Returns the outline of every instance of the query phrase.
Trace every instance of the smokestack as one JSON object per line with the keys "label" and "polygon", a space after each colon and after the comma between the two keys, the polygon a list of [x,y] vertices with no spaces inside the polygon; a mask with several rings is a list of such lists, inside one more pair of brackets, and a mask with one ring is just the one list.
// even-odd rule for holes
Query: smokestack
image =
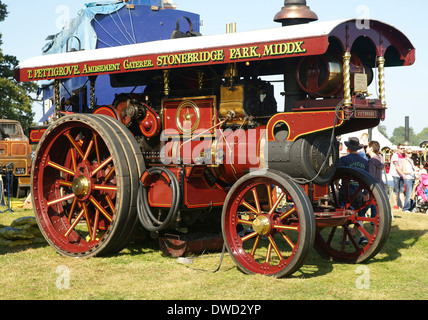
{"label": "smokestack", "polygon": [[282,23],[282,26],[287,26],[307,23],[318,20],[318,16],[312,11],[310,9],[307,5],[306,0],[284,0],[284,7],[282,7],[281,11],[276,14],[273,21]]}
{"label": "smokestack", "polygon": [[410,131],[409,120],[409,116],[406,116],[405,119],[405,140],[404,145],[409,146],[410,144]]}

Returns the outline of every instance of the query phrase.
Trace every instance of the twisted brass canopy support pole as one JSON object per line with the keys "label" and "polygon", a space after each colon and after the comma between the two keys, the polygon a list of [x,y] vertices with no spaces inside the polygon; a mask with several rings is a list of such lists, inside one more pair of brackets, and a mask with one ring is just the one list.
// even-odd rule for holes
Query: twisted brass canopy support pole
{"label": "twisted brass canopy support pole", "polygon": [[203,87],[204,79],[204,72],[202,71],[198,71],[198,88],[200,91]]}
{"label": "twisted brass canopy support pole", "polygon": [[94,109],[95,105],[95,85],[96,83],[95,78],[90,78],[90,108],[93,109]]}
{"label": "twisted brass canopy support pole", "polygon": [[170,81],[169,77],[170,71],[168,70],[164,70],[163,74],[164,78],[164,94],[165,96],[169,96],[170,90]]}
{"label": "twisted brass canopy support pole", "polygon": [[344,53],[343,60],[343,73],[344,93],[344,100],[343,104],[345,108],[349,107],[348,108],[352,106],[351,85],[351,78],[350,67],[351,53],[347,51],[347,52]]}
{"label": "twisted brass canopy support pole", "polygon": [[61,104],[60,97],[60,80],[55,80],[54,83],[55,105],[55,114],[54,118],[57,119],[59,119],[60,115],[60,108]]}
{"label": "twisted brass canopy support pole", "polygon": [[380,56],[377,58],[379,77],[379,97],[383,108],[384,107],[385,108],[386,107],[385,80],[385,69],[384,71],[385,63],[385,58]]}

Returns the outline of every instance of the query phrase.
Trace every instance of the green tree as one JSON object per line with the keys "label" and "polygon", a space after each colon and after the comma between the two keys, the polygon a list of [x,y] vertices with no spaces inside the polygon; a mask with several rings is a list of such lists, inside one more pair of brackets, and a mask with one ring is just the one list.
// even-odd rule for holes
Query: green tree
{"label": "green tree", "polygon": [[428,141],[428,127],[424,128],[419,134],[417,134],[418,145],[419,144],[425,141]]}
{"label": "green tree", "polygon": [[384,125],[379,125],[378,128],[379,132],[385,136],[387,138],[388,138],[387,129],[386,131],[386,126]]}
{"label": "green tree", "polygon": [[[37,92],[37,85],[34,83],[18,83],[14,78],[14,70],[17,66],[19,62],[15,56],[3,54],[1,49],[2,41],[2,35],[0,32],[0,117],[6,117],[4,118],[19,120],[24,128],[27,129],[33,122],[35,113],[32,112],[32,103],[33,101],[30,95]],[[0,1],[0,22],[4,20],[8,14],[7,10],[7,6]]]}
{"label": "green tree", "polygon": [[1,3],[1,0],[0,2],[0,21],[3,21],[5,18],[8,12],[7,13],[7,8],[5,4]]}
{"label": "green tree", "polygon": [[[394,144],[404,143],[406,142],[405,135],[405,129],[404,125],[394,129],[392,136],[390,137],[390,141]],[[420,143],[417,137],[414,132],[413,128],[409,127],[409,144],[414,146],[419,144]]]}

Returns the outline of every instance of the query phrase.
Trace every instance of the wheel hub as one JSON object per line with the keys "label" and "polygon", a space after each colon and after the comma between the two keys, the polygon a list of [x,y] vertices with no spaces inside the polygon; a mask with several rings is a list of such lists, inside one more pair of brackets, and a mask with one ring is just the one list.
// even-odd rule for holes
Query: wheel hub
{"label": "wheel hub", "polygon": [[74,194],[78,197],[85,197],[89,192],[89,181],[85,176],[81,175],[80,175],[73,180],[72,185],[72,190]]}
{"label": "wheel hub", "polygon": [[270,232],[271,228],[271,225],[270,220],[268,217],[261,215],[254,220],[252,226],[254,231],[261,235],[266,235]]}

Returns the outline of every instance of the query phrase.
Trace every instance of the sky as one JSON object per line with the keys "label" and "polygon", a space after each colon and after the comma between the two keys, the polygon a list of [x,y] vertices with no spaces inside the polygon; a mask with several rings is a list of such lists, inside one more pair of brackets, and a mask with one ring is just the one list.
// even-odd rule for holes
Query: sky
{"label": "sky", "polygon": [[[428,11],[428,1],[424,0],[371,0],[307,0],[307,4],[318,16],[320,21],[328,21],[349,18],[370,18],[383,21],[394,26],[400,30],[409,38],[416,50],[416,63],[410,67],[387,68],[386,73],[386,89],[387,107],[386,120],[380,124],[386,127],[388,135],[391,136],[394,129],[405,125],[405,117],[409,116],[410,124],[416,134],[428,126],[428,118],[425,113],[428,105],[425,96],[427,89],[425,85],[428,68],[428,43],[426,33],[428,29],[428,23],[426,15]],[[0,0],[8,6],[9,14],[5,21],[0,22],[0,32],[3,36],[2,50],[4,54],[14,55],[21,61],[40,55],[47,36],[58,33],[66,20],[73,19],[86,3],[94,2],[90,0],[45,0],[41,1],[25,0]],[[234,22],[237,24],[237,32],[278,27],[281,25],[272,21],[274,16],[284,4],[283,0],[267,0],[263,1],[249,0],[173,0],[180,10],[189,11],[200,14],[202,23],[201,34],[206,35],[226,33],[226,24]],[[35,105],[36,121],[41,117],[42,105]],[[374,97],[377,92],[372,92]]]}

